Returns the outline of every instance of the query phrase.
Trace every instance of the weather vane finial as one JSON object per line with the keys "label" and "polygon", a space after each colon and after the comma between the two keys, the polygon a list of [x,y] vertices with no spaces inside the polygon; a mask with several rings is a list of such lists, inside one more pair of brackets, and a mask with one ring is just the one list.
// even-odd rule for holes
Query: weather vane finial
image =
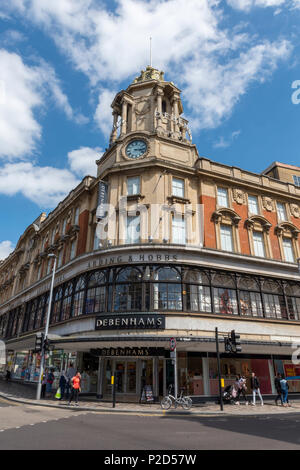
{"label": "weather vane finial", "polygon": [[150,67],[152,67],[152,38],[150,35]]}

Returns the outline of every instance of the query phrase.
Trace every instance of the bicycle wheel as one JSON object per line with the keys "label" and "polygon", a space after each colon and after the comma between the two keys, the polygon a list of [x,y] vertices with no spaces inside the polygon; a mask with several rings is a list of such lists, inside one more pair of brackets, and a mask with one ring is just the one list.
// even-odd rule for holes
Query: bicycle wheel
{"label": "bicycle wheel", "polygon": [[161,403],[161,408],[165,410],[169,409],[170,408],[172,404],[172,400],[168,397],[164,397],[161,402],[160,405]]}
{"label": "bicycle wheel", "polygon": [[184,409],[189,410],[192,406],[192,401],[190,397],[184,397],[182,402],[182,406]]}

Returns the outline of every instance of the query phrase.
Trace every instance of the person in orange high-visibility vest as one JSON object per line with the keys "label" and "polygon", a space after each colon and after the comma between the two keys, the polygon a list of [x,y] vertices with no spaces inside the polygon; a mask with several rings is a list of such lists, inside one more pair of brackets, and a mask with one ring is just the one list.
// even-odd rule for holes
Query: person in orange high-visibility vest
{"label": "person in orange high-visibility vest", "polygon": [[77,372],[75,376],[71,379],[72,390],[69,402],[68,404],[71,405],[72,400],[75,399],[75,405],[78,406],[78,398],[79,394],[81,391],[81,376],[79,372]]}

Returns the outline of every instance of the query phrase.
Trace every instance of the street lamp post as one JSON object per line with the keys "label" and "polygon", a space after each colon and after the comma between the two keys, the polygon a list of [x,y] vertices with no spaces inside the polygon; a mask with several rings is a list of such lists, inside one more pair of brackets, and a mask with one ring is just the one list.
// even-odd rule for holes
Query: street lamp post
{"label": "street lamp post", "polygon": [[55,274],[56,268],[56,264],[57,258],[55,254],[50,254],[49,253],[48,258],[54,258],[54,262],[53,266],[51,283],[49,300],[47,314],[45,330],[44,334],[44,338],[42,346],[41,356],[40,371],[38,384],[36,398],[36,399],[40,401],[41,395],[42,380],[44,372],[45,354],[45,344],[47,340],[50,320],[51,307],[52,303],[53,291]]}

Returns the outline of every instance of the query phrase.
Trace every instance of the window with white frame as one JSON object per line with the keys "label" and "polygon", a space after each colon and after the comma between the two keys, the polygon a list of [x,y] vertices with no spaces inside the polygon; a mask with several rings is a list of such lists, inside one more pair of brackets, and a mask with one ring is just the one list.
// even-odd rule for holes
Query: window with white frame
{"label": "window with white frame", "polygon": [[64,236],[66,229],[67,220],[66,218],[63,220],[62,233]]}
{"label": "window with white frame", "polygon": [[249,213],[253,215],[258,215],[259,213],[258,199],[257,196],[249,195],[248,196],[248,203]]}
{"label": "window with white frame", "polygon": [[185,244],[186,242],[186,236],[185,219],[181,215],[179,216],[174,216],[172,219],[172,242],[176,244]]}
{"label": "window with white frame", "polygon": [[220,224],[220,231],[221,249],[229,252],[233,252],[233,237],[232,226]]}
{"label": "window with white frame", "polygon": [[172,195],[175,196],[179,197],[184,198],[184,180],[182,179],[177,178],[173,177],[172,180]]}
{"label": "window with white frame", "polygon": [[135,216],[129,216],[128,214],[127,218],[126,237],[126,243],[130,244],[133,243],[139,243],[140,241],[140,217],[139,215]]}
{"label": "window with white frame", "polygon": [[265,253],[264,236],[262,232],[255,232],[254,230],[253,235],[253,239],[254,255],[257,256],[261,257],[265,257],[266,254]]}
{"label": "window with white frame", "polygon": [[226,188],[222,188],[218,187],[217,189],[217,193],[218,205],[221,207],[229,207],[228,196],[228,191]]}
{"label": "window with white frame", "polygon": [[52,231],[51,236],[51,244],[53,245],[54,244],[55,234],[55,227]]}
{"label": "window with white frame", "polygon": [[78,225],[79,223],[79,207],[76,207],[74,217],[74,225]]}
{"label": "window with white frame", "polygon": [[100,249],[101,245],[100,244],[100,240],[97,235],[97,226],[96,226],[94,234],[93,246],[93,250],[97,250]]}
{"label": "window with white frame", "polygon": [[140,194],[140,178],[139,176],[135,176],[133,177],[127,177],[127,195],[136,195]]}
{"label": "window with white frame", "polygon": [[292,240],[289,238],[283,238],[282,242],[283,246],[284,255],[285,261],[290,262],[295,262],[295,260],[293,246]]}
{"label": "window with white frame", "polygon": [[286,206],[282,203],[277,202],[277,213],[279,222],[286,221],[287,219],[286,211],[285,207]]}
{"label": "window with white frame", "polygon": [[63,249],[60,249],[60,250],[58,254],[58,268],[62,266],[63,258]]}
{"label": "window with white frame", "polygon": [[70,260],[71,260],[75,257],[76,251],[76,241],[75,239],[71,242],[70,255]]}
{"label": "window with white frame", "polygon": [[295,185],[300,187],[300,176],[294,175],[293,176],[294,183]]}
{"label": "window with white frame", "polygon": [[50,274],[51,269],[52,265],[52,258],[49,258],[47,264],[47,275]]}

